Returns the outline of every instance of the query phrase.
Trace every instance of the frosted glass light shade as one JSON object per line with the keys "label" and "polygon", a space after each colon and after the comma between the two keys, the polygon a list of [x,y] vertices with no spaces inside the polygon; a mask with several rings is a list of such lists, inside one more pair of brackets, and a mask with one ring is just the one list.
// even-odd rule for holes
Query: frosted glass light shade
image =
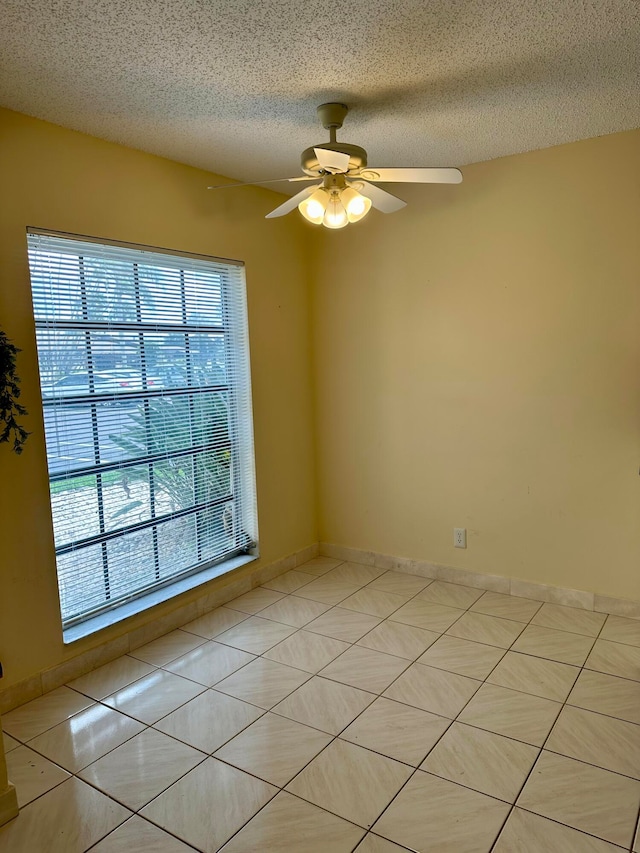
{"label": "frosted glass light shade", "polygon": [[337,229],[345,227],[349,222],[346,209],[338,195],[332,194],[324,216],[323,223],[324,226],[332,229]]}
{"label": "frosted glass light shade", "polygon": [[298,208],[301,214],[310,222],[314,224],[321,224],[328,228],[339,229],[350,223],[357,222],[365,216],[371,208],[371,200],[359,193],[352,186],[346,186],[341,189],[321,186],[299,203]]}
{"label": "frosted glass light shade", "polygon": [[341,193],[340,197],[347,214],[348,221],[352,223],[358,221],[366,216],[370,209],[372,204],[370,199],[362,195],[351,187],[347,187]]}
{"label": "frosted glass light shade", "polygon": [[322,224],[329,201],[329,195],[325,189],[320,187],[298,205],[299,211],[306,219],[314,224]]}

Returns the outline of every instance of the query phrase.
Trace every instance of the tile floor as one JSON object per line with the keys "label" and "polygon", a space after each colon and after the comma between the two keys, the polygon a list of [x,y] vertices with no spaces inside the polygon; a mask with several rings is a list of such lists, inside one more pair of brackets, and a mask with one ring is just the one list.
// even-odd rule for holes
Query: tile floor
{"label": "tile floor", "polygon": [[0,853],[187,853],[191,851],[235,853],[401,853],[405,850],[441,853],[640,853],[640,622],[318,557],[183,627],[4,716],[9,777],[15,782],[22,810],[19,818],[0,829]]}

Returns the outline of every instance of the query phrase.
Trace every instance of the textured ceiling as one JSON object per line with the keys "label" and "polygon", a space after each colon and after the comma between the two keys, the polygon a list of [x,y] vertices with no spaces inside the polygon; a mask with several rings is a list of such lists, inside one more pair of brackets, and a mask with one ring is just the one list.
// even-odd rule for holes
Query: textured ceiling
{"label": "textured ceiling", "polygon": [[373,166],[440,166],[459,165],[640,126],[640,1],[631,0],[341,0],[302,3],[295,0],[2,0],[0,7],[0,105],[101,137],[246,181],[298,174],[301,149],[329,138],[316,119],[315,106],[329,100],[343,101],[352,109],[338,138],[366,147]]}

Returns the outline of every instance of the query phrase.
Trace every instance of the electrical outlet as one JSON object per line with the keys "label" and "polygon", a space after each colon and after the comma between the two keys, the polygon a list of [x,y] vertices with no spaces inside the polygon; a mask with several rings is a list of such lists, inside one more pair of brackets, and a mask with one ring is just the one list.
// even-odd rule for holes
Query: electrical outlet
{"label": "electrical outlet", "polygon": [[459,548],[467,548],[467,543],[466,528],[454,528],[454,547]]}

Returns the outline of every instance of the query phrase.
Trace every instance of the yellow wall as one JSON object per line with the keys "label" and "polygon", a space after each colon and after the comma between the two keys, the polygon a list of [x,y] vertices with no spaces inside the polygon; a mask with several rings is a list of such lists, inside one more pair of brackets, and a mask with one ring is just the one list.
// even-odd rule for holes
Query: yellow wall
{"label": "yellow wall", "polygon": [[[466,167],[461,187],[398,187],[410,207],[389,217],[373,212],[365,222],[338,232],[317,231],[293,216],[265,223],[263,216],[280,198],[265,189],[247,188],[212,195],[204,190],[212,175],[7,111],[0,111],[2,198],[0,206],[0,325],[23,350],[19,363],[31,436],[21,458],[0,445],[0,653],[7,686],[149,620],[145,614],[68,648],[62,646],[25,236],[27,225],[244,260],[248,284],[261,566],[317,540],[640,600],[640,244],[639,233],[640,130]],[[452,548],[452,527],[468,528],[468,550]],[[312,400],[311,333],[317,395]],[[173,606],[167,603],[151,615],[161,615]]]}
{"label": "yellow wall", "polygon": [[[314,474],[310,348],[309,287],[305,230],[295,216],[267,222],[262,217],[283,198],[264,189],[252,188],[207,193],[213,175],[7,111],[0,111],[1,202],[0,207],[0,325],[23,351],[19,357],[24,402],[30,413],[25,425],[32,433],[21,456],[12,455],[7,445],[0,445],[0,657],[6,674],[0,685],[5,687],[149,620],[148,613],[67,648],[63,648],[58,604],[45,453],[25,236],[27,226],[43,228],[244,260],[247,275],[261,558],[254,568],[317,542]],[[158,616],[176,605],[172,602],[155,610]]]}
{"label": "yellow wall", "polygon": [[[466,167],[462,186],[395,187],[410,206],[388,217],[374,211],[363,223],[325,236],[316,243],[315,334],[320,531],[322,541],[561,586],[640,600],[640,131],[632,131]],[[468,550],[453,549],[453,526],[468,528]]]}

